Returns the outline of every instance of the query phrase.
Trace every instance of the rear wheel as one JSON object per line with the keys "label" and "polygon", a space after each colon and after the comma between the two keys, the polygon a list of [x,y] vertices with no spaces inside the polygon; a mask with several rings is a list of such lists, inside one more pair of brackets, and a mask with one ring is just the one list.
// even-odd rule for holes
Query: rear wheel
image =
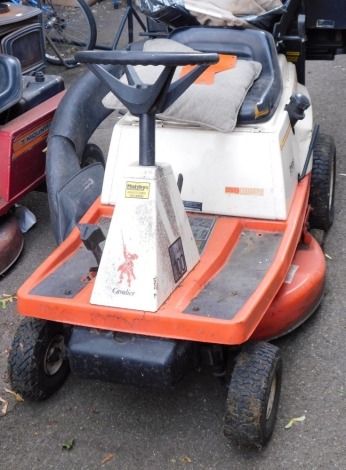
{"label": "rear wheel", "polygon": [[336,164],[336,149],[334,141],[331,136],[319,133],[315,146],[313,154],[313,164],[311,176],[310,202],[311,210],[309,221],[311,229],[318,229],[326,231],[331,227],[334,219],[334,202],[335,186]]}
{"label": "rear wheel", "polygon": [[79,51],[90,50],[94,48],[97,34],[96,23],[90,8],[84,0],[42,0],[42,4],[43,28],[45,36],[45,48],[47,61],[53,64],[61,64],[59,53],[68,66],[76,64],[74,54]]}
{"label": "rear wheel", "polygon": [[274,345],[264,342],[250,344],[245,346],[237,357],[229,388],[225,418],[224,431],[225,435],[243,445],[254,446],[260,448],[266,445],[270,438],[274,429],[278,408],[281,387],[282,371],[282,362],[280,350]]}
{"label": "rear wheel", "polygon": [[94,163],[101,163],[104,168],[105,168],[105,161],[103,153],[99,146],[93,143],[88,143],[85,148],[80,164],[82,169],[83,168]]}
{"label": "rear wheel", "polygon": [[36,401],[47,398],[55,392],[64,382],[69,372],[69,364],[68,362],[64,328],[62,324],[48,321],[31,318],[24,318],[17,329],[12,345],[9,356],[8,364],[10,381],[13,390],[25,398]]}

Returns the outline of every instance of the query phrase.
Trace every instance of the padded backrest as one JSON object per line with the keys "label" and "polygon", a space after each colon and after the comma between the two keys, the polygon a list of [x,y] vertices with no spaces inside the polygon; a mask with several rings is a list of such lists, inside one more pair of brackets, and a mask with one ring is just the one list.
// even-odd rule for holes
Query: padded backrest
{"label": "padded backrest", "polygon": [[22,82],[21,69],[20,62],[14,57],[6,55],[0,54],[0,113],[6,110],[19,101],[22,95]]}
{"label": "padded backrest", "polygon": [[271,34],[261,30],[211,27],[196,26],[177,29],[170,34],[169,38],[176,41],[184,44],[194,49],[204,52],[215,52],[223,54],[230,54],[235,55],[242,59],[258,61],[262,64],[262,70],[261,74],[249,91],[241,108],[238,117],[238,122],[246,124],[267,121],[273,114],[279,101],[282,91],[282,79],[275,44]]}

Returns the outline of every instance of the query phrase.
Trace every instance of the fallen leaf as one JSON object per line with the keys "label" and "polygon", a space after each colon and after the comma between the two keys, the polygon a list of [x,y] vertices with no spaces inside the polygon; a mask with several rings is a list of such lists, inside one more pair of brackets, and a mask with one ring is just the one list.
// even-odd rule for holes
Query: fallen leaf
{"label": "fallen leaf", "polygon": [[4,388],[5,391],[10,394],[14,396],[16,400],[16,401],[23,402],[24,402],[24,399],[17,393],[13,391],[6,388]]}
{"label": "fallen leaf", "polygon": [[294,423],[299,422],[301,422],[305,420],[305,416],[304,415],[299,417],[294,418],[293,417],[285,427],[285,429],[290,429]]}
{"label": "fallen leaf", "polygon": [[65,450],[71,450],[73,448],[74,444],[74,439],[71,439],[67,441],[62,445],[62,449]]}
{"label": "fallen leaf", "polygon": [[104,458],[101,462],[102,466],[103,465],[108,462],[114,458],[114,454],[110,454],[112,453],[109,454],[105,457]]}
{"label": "fallen leaf", "polygon": [[4,416],[7,413],[8,409],[8,401],[0,397],[0,402],[4,404],[3,405],[1,409],[1,412]]}
{"label": "fallen leaf", "polygon": [[191,463],[192,461],[192,459],[187,456],[182,456],[179,460],[182,462],[187,463]]}
{"label": "fallen leaf", "polygon": [[0,303],[2,308],[5,309],[7,308],[7,304],[10,303],[14,302],[14,300],[18,300],[17,299],[16,295],[2,294],[2,298],[0,299]]}

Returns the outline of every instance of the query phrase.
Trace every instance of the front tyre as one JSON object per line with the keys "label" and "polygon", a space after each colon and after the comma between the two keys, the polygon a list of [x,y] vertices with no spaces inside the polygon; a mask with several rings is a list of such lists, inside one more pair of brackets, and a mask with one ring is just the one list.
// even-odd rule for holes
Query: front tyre
{"label": "front tyre", "polygon": [[261,448],[267,444],[273,432],[277,416],[282,376],[282,360],[279,348],[269,343],[261,342],[246,345],[237,357],[229,388],[224,428],[224,434],[242,445]]}
{"label": "front tyre", "polygon": [[52,395],[64,382],[69,372],[69,365],[67,356],[66,339],[64,328],[62,324],[49,321],[25,317],[20,324],[15,334],[8,360],[8,368],[12,389],[24,398],[35,401],[44,399]]}

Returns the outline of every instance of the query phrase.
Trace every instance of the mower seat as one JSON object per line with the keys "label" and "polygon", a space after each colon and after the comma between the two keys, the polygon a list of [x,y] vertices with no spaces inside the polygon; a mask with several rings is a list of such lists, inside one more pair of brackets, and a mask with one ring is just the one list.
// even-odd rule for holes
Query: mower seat
{"label": "mower seat", "polygon": [[262,64],[262,70],[260,75],[248,92],[239,112],[237,122],[241,124],[252,124],[269,120],[274,113],[281,96],[283,85],[274,40],[271,34],[260,30],[197,26],[177,29],[170,34],[168,38],[202,52],[213,52],[236,55],[239,59],[257,61]]}
{"label": "mower seat", "polygon": [[19,101],[22,95],[22,83],[21,66],[19,60],[16,58],[8,55],[0,54],[0,85],[1,83],[0,92],[0,113],[8,109],[13,105]]}

